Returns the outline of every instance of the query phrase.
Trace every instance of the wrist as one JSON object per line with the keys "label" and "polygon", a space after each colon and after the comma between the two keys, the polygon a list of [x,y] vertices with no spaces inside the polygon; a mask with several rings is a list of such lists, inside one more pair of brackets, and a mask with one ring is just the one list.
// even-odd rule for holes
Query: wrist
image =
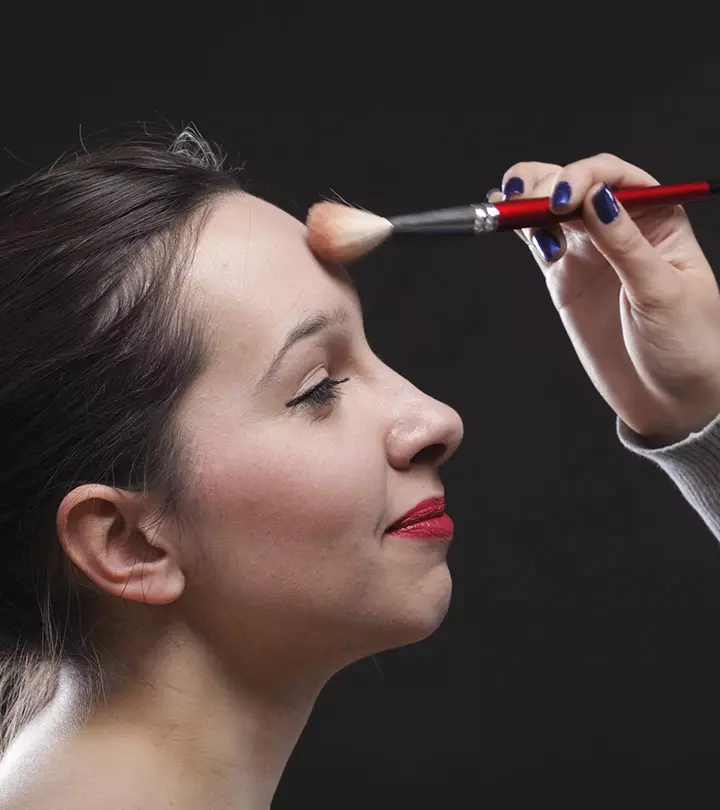
{"label": "wrist", "polygon": [[703,414],[691,419],[678,420],[673,423],[662,426],[649,426],[642,430],[635,430],[649,449],[655,449],[673,445],[685,440],[693,434],[701,433],[705,428],[713,422],[720,412],[720,407],[704,410]]}
{"label": "wrist", "polygon": [[660,432],[650,432],[652,433],[642,432],[638,433],[644,443],[648,449],[658,449],[676,444],[684,440],[694,432],[699,431],[688,430],[684,431]]}

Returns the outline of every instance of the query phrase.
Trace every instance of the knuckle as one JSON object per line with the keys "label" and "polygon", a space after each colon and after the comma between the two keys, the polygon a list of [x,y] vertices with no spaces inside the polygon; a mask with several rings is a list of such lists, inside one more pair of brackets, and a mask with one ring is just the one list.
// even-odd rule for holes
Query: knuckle
{"label": "knuckle", "polygon": [[514,170],[522,172],[532,168],[536,164],[532,161],[520,161],[516,163],[512,167]]}
{"label": "knuckle", "polygon": [[508,178],[514,175],[519,175],[532,178],[538,176],[544,176],[553,171],[559,171],[562,167],[558,165],[545,163],[538,161],[518,161],[507,169],[503,177]]}
{"label": "knuckle", "polygon": [[614,154],[609,152],[603,152],[596,154],[596,158],[606,162],[616,162],[620,160],[620,158]]}
{"label": "knuckle", "polygon": [[626,294],[634,310],[656,326],[666,327],[668,317],[675,313],[682,299],[676,290],[659,286],[656,288],[644,289],[641,294],[634,294],[626,289]]}
{"label": "knuckle", "polygon": [[509,178],[515,176],[523,176],[523,174],[527,174],[532,164],[531,162],[524,161],[522,162],[518,162],[514,164],[506,170],[503,176],[503,186]]}
{"label": "knuckle", "polygon": [[623,229],[617,233],[613,242],[613,252],[620,257],[627,256],[637,252],[642,242],[642,238],[639,232],[634,229]]}
{"label": "knuckle", "polygon": [[590,181],[595,177],[598,170],[605,168],[610,164],[618,164],[624,162],[617,156],[608,152],[602,152],[570,163],[566,168],[585,177]]}

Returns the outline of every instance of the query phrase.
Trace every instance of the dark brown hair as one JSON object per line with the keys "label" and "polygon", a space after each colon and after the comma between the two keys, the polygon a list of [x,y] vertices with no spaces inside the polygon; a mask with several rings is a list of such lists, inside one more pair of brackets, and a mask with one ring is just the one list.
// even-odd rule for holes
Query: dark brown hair
{"label": "dark brown hair", "polygon": [[200,224],[217,196],[241,190],[232,172],[222,169],[223,160],[190,126],[176,137],[134,140],[67,157],[0,193],[0,551],[0,755],[53,695],[62,663],[70,662],[82,672],[93,694],[101,689],[102,673],[91,630],[102,618],[102,599],[91,589],[73,582],[73,566],[57,540],[56,511],[67,492],[84,483],[104,484],[135,492],[162,494],[158,520],[171,516],[184,526],[193,519],[184,498],[192,465],[191,447],[183,440],[175,418],[180,397],[205,366],[210,326],[186,302],[180,286]]}

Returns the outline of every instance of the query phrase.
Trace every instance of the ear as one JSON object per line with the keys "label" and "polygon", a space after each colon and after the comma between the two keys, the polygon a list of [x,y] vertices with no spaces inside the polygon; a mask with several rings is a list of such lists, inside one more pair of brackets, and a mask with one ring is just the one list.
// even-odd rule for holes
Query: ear
{"label": "ear", "polygon": [[58,508],[56,523],[58,538],[67,556],[88,578],[105,591],[118,597],[148,604],[167,604],[176,600],[182,593],[185,581],[178,554],[178,547],[168,542],[161,532],[150,532],[149,523],[143,524],[143,500],[141,495],[98,484],[86,484],[76,488],[66,495]]}

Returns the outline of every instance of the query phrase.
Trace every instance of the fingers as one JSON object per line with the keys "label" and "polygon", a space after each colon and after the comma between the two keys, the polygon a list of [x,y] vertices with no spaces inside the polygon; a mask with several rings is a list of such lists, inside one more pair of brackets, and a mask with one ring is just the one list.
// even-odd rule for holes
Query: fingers
{"label": "fingers", "polygon": [[[500,189],[494,188],[488,191],[486,197],[487,201],[492,203],[501,202],[507,198]],[[529,241],[522,229],[513,231],[525,244],[529,246]]]}
{"label": "fingers", "polygon": [[[644,186],[659,185],[658,181],[645,171],[609,153],[602,153],[597,155],[571,163],[564,167],[554,164],[539,162],[518,162],[507,170],[503,176],[504,199],[528,197],[550,197],[552,210],[558,213],[570,211],[582,205],[591,187],[603,182],[612,187]],[[516,232],[532,249],[541,266],[556,262],[564,256],[567,244],[564,229],[560,224],[539,229],[535,228]],[[566,224],[569,229],[585,227],[583,222]]]}
{"label": "fingers", "polygon": [[541,267],[551,264],[561,259],[564,255],[567,248],[567,244],[564,231],[560,225],[555,226],[547,226],[541,229],[535,228],[529,230],[528,239],[528,243],[531,247],[535,255],[541,261]]}
{"label": "fingers", "polygon": [[591,187],[600,182],[604,182],[613,188],[632,186],[650,186],[659,185],[658,181],[645,171],[611,154],[603,153],[567,165],[557,173],[553,186],[548,195],[551,199],[551,209],[557,213],[563,213],[575,209],[582,203]]}
{"label": "fingers", "polygon": [[583,203],[583,217],[587,233],[595,246],[611,264],[621,281],[630,300],[636,310],[646,312],[666,310],[673,307],[681,290],[681,279],[674,267],[659,257],[655,250],[623,207],[617,200],[607,183],[596,183],[590,187]]}
{"label": "fingers", "polygon": [[[503,186],[504,196],[494,193],[488,194],[488,201],[493,202],[508,199],[516,199],[549,196],[557,175],[563,170],[560,165],[540,162],[520,162],[508,169],[503,176]],[[559,260],[564,255],[566,248],[566,240],[563,228],[559,225],[547,226],[543,229],[533,228],[514,231],[532,250],[541,267]]]}
{"label": "fingers", "polygon": [[507,199],[519,194],[528,197],[539,196],[531,192],[542,178],[558,173],[563,168],[559,165],[539,162],[520,162],[515,164],[504,173],[502,183],[502,190]]}
{"label": "fingers", "polygon": [[[542,268],[559,260],[565,255],[567,244],[564,230],[560,224],[548,225],[541,228],[535,227],[529,228],[522,231],[526,241],[531,248],[538,262]],[[536,183],[525,196],[530,197],[548,197],[561,167],[552,167],[553,171],[539,178]]]}

